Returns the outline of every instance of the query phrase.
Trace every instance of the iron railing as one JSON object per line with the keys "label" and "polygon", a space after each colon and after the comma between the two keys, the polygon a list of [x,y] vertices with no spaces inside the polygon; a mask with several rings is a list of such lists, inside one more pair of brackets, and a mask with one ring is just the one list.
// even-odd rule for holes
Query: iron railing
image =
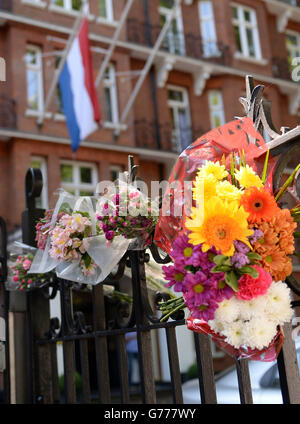
{"label": "iron railing", "polygon": [[[231,62],[230,47],[218,42],[214,42],[210,43],[206,42],[199,36],[189,33],[178,32],[176,33],[169,32],[165,38],[161,46],[161,50],[174,54],[182,56],[186,56],[207,61],[208,62],[219,63],[225,65],[229,65]],[[127,20],[127,39],[128,41],[136,44],[149,45],[149,34],[151,34],[151,46],[153,46],[159,35],[162,29],[160,25],[152,25],[146,22],[142,22],[137,19],[132,18]]]}
{"label": "iron railing", "polygon": [[157,127],[156,122],[145,119],[141,119],[139,120],[135,120],[134,125],[135,130],[136,146],[145,148],[154,149],[159,148],[166,151],[172,151],[180,153],[194,141],[203,134],[203,130],[200,126],[196,128],[189,126],[187,126],[173,130],[171,123],[158,124],[158,129],[160,137],[160,148],[157,144]]}

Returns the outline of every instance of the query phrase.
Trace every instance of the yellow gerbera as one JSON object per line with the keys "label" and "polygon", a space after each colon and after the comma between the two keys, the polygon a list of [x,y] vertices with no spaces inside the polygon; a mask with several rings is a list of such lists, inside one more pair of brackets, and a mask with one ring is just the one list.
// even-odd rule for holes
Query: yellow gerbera
{"label": "yellow gerbera", "polygon": [[223,254],[227,256],[232,256],[235,250],[234,245],[234,241],[239,240],[250,246],[247,238],[253,234],[253,230],[248,229],[247,214],[242,206],[239,206],[238,202],[232,202],[224,201],[216,197],[211,198],[203,204],[203,210],[200,208],[192,208],[192,213],[191,218],[186,220],[186,228],[190,230],[189,241],[194,245],[202,244],[203,251],[207,251],[214,246],[218,250]]}
{"label": "yellow gerbera", "polygon": [[249,165],[244,166],[246,167],[242,167],[234,173],[236,178],[239,182],[242,187],[246,188],[253,187],[261,188],[264,186],[263,185],[262,181],[254,171]]}
{"label": "yellow gerbera", "polygon": [[222,181],[218,183],[216,187],[216,192],[218,197],[223,200],[234,201],[239,201],[243,193],[243,192],[233,185],[228,181]]}
{"label": "yellow gerbera", "polygon": [[208,175],[210,176],[204,177],[197,176],[194,183],[193,192],[193,198],[198,204],[209,199],[213,196],[217,196],[216,187],[218,182],[214,176],[212,175]]}
{"label": "yellow gerbera", "polygon": [[197,177],[203,178],[207,177],[212,176],[217,180],[220,181],[227,177],[228,173],[225,168],[225,165],[221,165],[219,162],[205,161],[205,163],[200,169],[197,175]]}

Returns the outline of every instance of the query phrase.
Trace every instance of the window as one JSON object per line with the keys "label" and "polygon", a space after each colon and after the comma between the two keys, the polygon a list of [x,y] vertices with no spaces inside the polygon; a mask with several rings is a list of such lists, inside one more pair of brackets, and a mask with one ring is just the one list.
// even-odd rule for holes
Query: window
{"label": "window", "polygon": [[82,4],[82,0],[52,0],[52,3],[53,5],[61,7],[69,11],[79,11],[81,8]]}
{"label": "window", "polygon": [[221,126],[225,124],[225,115],[224,110],[223,97],[221,91],[215,90],[209,92],[209,103],[210,115],[211,125],[212,129]]}
{"label": "window", "polygon": [[41,157],[33,156],[31,158],[31,162],[30,167],[40,169],[42,174],[43,180],[43,188],[40,197],[36,199],[36,207],[38,208],[47,209],[48,207],[48,195],[47,174],[47,164],[45,158]]}
{"label": "window", "polygon": [[113,65],[109,65],[106,70],[104,77],[103,83],[104,87],[105,107],[106,115],[106,122],[112,123],[117,125],[119,121],[118,104],[116,81],[115,69]]}
{"label": "window", "polygon": [[[292,72],[294,68],[293,63],[293,59],[296,58],[300,57],[300,34],[293,32],[287,32],[286,35],[286,45],[288,53],[288,59],[289,65],[291,72]],[[298,61],[297,64],[298,66]]]}
{"label": "window", "polygon": [[27,101],[28,109],[39,112],[43,111],[43,87],[42,64],[42,57],[40,48],[33,46],[27,46],[26,57],[26,68],[27,90]]}
{"label": "window", "polygon": [[[162,48],[170,53],[174,54],[183,55],[185,54],[185,46],[183,25],[181,13],[179,9],[178,15],[173,20],[171,24],[164,40],[162,44]],[[174,5],[174,1],[161,0],[159,9],[161,24],[162,28],[166,22],[167,18],[171,13]]]}
{"label": "window", "polygon": [[260,46],[258,29],[256,16],[256,12],[252,9],[250,9],[239,5],[232,7],[232,14],[235,37],[238,53],[245,57],[259,59],[261,59],[261,51]]}
{"label": "window", "polygon": [[113,13],[113,9],[112,0],[98,0],[99,8],[99,14],[100,18],[111,21],[113,21],[114,18]]}
{"label": "window", "polygon": [[192,139],[190,120],[190,114],[189,109],[188,94],[186,89],[180,87],[168,86],[168,104],[170,111],[171,115],[172,129],[172,138],[174,150],[177,152],[181,152],[192,143]]}
{"label": "window", "polygon": [[110,168],[110,177],[113,182],[119,179],[119,174],[123,172],[124,172],[124,170],[122,166],[118,165],[111,165]]}
{"label": "window", "polygon": [[203,51],[204,56],[208,57],[213,56],[217,56],[221,54],[218,49],[217,40],[213,7],[212,1],[199,1],[199,8],[200,22],[201,32]]}
{"label": "window", "polygon": [[[56,113],[63,115],[65,115],[64,114],[61,89],[60,88],[59,83],[57,83],[56,92]],[[55,63],[56,71],[58,68],[60,63],[61,57],[61,53],[59,52],[57,52],[57,56],[55,58]]]}
{"label": "window", "polygon": [[60,166],[61,174],[61,185],[65,190],[74,195],[79,196],[90,196],[94,195],[96,188],[98,176],[97,175],[97,169],[96,165],[89,163],[66,161],[62,161]]}

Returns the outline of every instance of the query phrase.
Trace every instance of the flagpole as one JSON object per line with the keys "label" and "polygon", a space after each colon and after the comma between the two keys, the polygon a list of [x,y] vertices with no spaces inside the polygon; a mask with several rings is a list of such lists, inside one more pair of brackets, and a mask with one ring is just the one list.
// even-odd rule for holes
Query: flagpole
{"label": "flagpole", "polygon": [[[148,58],[145,65],[144,69],[143,69],[139,79],[136,84],[121,116],[119,124],[119,129],[122,124],[126,120],[141,87],[152,65],[156,55],[162,43],[173,20],[178,12],[179,7],[181,3],[181,0],[176,0],[172,12],[168,16],[166,21]],[[121,130],[117,129],[114,135],[118,136]]]}
{"label": "flagpole", "polygon": [[43,108],[41,115],[37,118],[37,125],[42,127],[44,120],[45,116],[51,101],[55,92],[60,75],[62,71],[67,60],[67,57],[69,53],[73,43],[78,33],[81,24],[86,12],[87,4],[88,6],[87,0],[83,0],[81,8],[77,16],[65,49],[64,54],[61,59],[58,67],[55,71],[47,97],[45,102]]}
{"label": "flagpole", "polygon": [[128,0],[122,14],[119,22],[109,49],[106,56],[103,61],[100,68],[99,72],[96,78],[95,85],[97,87],[98,87],[103,77],[107,67],[111,58],[116,45],[118,39],[125,23],[130,10],[134,0]]}

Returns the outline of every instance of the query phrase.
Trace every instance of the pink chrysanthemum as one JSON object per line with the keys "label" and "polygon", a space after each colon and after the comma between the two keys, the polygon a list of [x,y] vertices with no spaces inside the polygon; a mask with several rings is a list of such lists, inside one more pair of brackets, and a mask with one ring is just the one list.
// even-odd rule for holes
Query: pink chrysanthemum
{"label": "pink chrysanthemum", "polygon": [[262,268],[256,265],[253,265],[253,268],[257,270],[259,274],[258,278],[254,279],[248,273],[242,276],[239,281],[239,288],[237,294],[236,292],[236,297],[242,300],[250,300],[257,297],[264,295],[266,293],[272,282],[272,278],[270,274]]}

